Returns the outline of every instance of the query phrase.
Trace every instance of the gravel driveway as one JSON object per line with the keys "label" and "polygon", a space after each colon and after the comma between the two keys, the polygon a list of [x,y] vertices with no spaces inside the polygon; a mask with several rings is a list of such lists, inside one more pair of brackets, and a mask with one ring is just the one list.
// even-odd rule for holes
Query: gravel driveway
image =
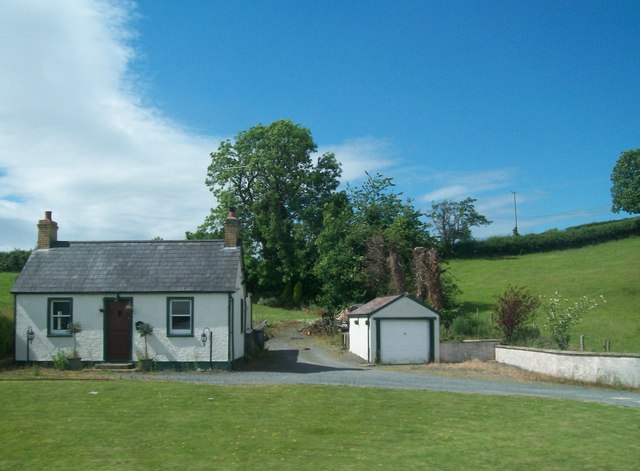
{"label": "gravel driveway", "polygon": [[528,380],[517,380],[488,374],[489,380],[474,373],[473,378],[451,377],[426,366],[417,366],[409,368],[370,365],[360,358],[335,346],[329,344],[326,340],[302,335],[294,326],[276,331],[266,344],[268,351],[259,359],[242,365],[239,371],[226,371],[179,373],[160,372],[153,374],[152,379],[231,385],[258,385],[311,384],[441,391],[463,393],[522,396],[566,399],[596,402],[631,407],[640,408],[640,392],[581,386],[559,384]]}

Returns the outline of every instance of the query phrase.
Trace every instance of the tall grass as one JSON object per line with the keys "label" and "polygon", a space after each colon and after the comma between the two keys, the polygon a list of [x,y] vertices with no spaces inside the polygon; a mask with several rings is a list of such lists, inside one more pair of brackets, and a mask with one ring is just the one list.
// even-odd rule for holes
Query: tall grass
{"label": "tall grass", "polygon": [[[609,338],[613,352],[640,352],[640,237],[633,237],[628,239],[577,249],[537,254],[492,259],[452,260],[449,265],[450,273],[454,276],[462,291],[459,299],[467,312],[479,312],[482,318],[490,318],[497,297],[510,285],[525,286],[536,295],[552,296],[556,291],[564,297],[574,299],[584,296],[596,298],[602,294],[608,302],[588,314],[583,321],[571,330],[571,349],[578,349],[580,335],[585,335],[587,350],[600,351],[604,340]],[[534,321],[540,326],[544,325],[544,315],[541,310]]]}

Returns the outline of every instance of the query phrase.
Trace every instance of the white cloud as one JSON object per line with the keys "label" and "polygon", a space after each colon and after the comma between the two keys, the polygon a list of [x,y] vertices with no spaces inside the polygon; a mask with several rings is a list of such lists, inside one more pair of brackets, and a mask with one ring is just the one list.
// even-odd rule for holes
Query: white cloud
{"label": "white cloud", "polygon": [[321,153],[330,152],[334,152],[337,160],[341,163],[342,171],[342,182],[351,182],[355,180],[359,180],[365,177],[365,172],[374,173],[394,166],[400,162],[395,156],[395,152],[391,143],[386,140],[372,137],[365,137],[356,139],[349,140],[344,143],[336,145],[324,146],[318,151]]}
{"label": "white cloud", "polygon": [[465,172],[455,173],[451,172],[433,173],[428,175],[428,183],[439,187],[419,197],[419,201],[432,202],[437,202],[446,199],[458,200],[470,197],[479,199],[482,195],[493,191],[507,188],[513,182],[514,176],[514,171],[510,169],[497,169],[473,173]]}
{"label": "white cloud", "polygon": [[183,238],[185,230],[195,229],[214,203],[204,183],[210,152],[217,147],[218,139],[193,134],[167,119],[159,111],[142,106],[142,93],[129,71],[136,54],[129,42],[133,35],[128,22],[135,13],[133,4],[127,2],[77,1],[73,0],[50,2],[16,0],[3,3],[3,12],[0,16],[0,102],[0,223],[11,231],[0,230],[0,251],[17,246],[27,248],[35,244],[35,224],[46,210],[54,210],[54,218],[60,223],[60,239],[143,239],[152,237]]}

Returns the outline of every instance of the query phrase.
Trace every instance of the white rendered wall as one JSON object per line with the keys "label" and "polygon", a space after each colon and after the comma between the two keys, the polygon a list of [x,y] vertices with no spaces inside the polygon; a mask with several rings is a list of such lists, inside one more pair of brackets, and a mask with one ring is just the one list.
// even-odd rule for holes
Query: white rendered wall
{"label": "white rendered wall", "polygon": [[519,367],[526,370],[551,376],[587,382],[600,383],[633,387],[640,387],[640,355],[630,355],[603,353],[573,352],[533,349],[518,347],[496,346],[495,353],[496,361]]}
{"label": "white rendered wall", "polygon": [[369,331],[366,318],[349,318],[349,330],[350,352],[351,352],[370,362],[369,353]]}
{"label": "white rendered wall", "polygon": [[[205,362],[209,360],[209,346],[203,346],[200,340],[200,336],[206,326],[213,331],[213,361],[225,362],[229,361],[228,302],[228,294],[202,294],[180,293],[179,296],[190,297],[194,299],[194,336],[184,337],[167,337],[167,297],[178,296],[177,294],[121,294],[124,298],[133,297],[132,361],[144,352],[144,341],[135,330],[135,323],[140,321],[152,324],[155,331],[148,338],[149,356],[158,361],[197,362]],[[58,350],[71,351],[74,340],[70,337],[47,336],[47,304],[49,298],[73,298],[73,321],[81,323],[83,330],[77,336],[77,347],[83,361],[103,361],[104,349],[104,314],[99,309],[103,307],[103,295],[55,294],[57,295],[18,295],[16,299],[16,361],[26,361],[26,332],[29,326],[34,330],[35,337],[30,346],[29,355],[30,361],[50,361]],[[235,358],[242,356],[244,341],[239,331],[236,335]],[[240,304],[238,300],[234,318],[238,318],[238,332],[240,319]]]}

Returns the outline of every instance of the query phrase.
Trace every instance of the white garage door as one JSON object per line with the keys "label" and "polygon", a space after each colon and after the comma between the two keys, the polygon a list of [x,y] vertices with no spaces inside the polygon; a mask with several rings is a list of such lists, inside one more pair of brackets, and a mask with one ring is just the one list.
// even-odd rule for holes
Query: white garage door
{"label": "white garage door", "polygon": [[380,359],[382,363],[395,364],[401,364],[424,363],[428,361],[430,348],[429,343],[429,322],[425,319],[380,319]]}

